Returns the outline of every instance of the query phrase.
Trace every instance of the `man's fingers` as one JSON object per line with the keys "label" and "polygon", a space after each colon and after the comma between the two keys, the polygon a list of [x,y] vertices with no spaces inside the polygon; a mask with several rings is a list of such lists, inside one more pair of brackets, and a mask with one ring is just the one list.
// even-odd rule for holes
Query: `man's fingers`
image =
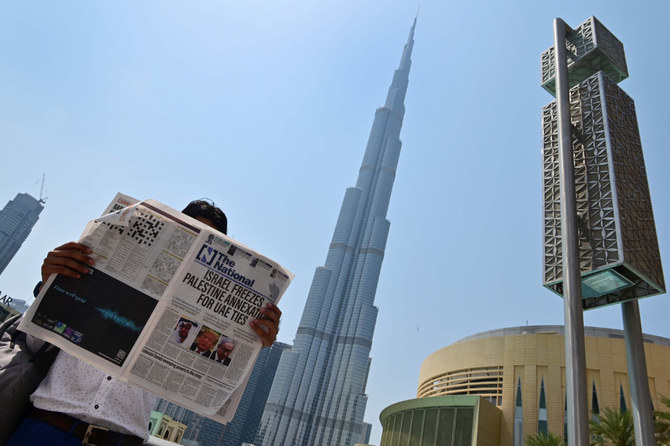
{"label": "man's fingers", "polygon": [[92,258],[88,255],[93,252],[90,248],[82,244],[74,242],[70,242],[65,244],[48,253],[47,258],[62,258],[62,257],[75,259],[84,263],[92,264]]}
{"label": "man's fingers", "polygon": [[271,309],[263,307],[262,307],[258,309],[260,310],[259,311],[268,317],[269,319],[278,324],[280,319],[280,314],[279,314]]}
{"label": "man's fingers", "polygon": [[[87,259],[82,259],[78,261],[70,257],[47,257],[44,262],[42,269],[47,270],[52,272],[62,272],[63,269],[68,269],[81,272],[79,273],[87,273],[89,270],[87,266],[81,263],[82,262],[89,263]],[[59,270],[57,271],[51,271],[52,270]]]}
{"label": "man's fingers", "polygon": [[282,314],[282,311],[279,309],[280,308],[271,302],[268,302],[267,307],[269,309],[273,312],[277,314],[278,318],[280,318]]}
{"label": "man's fingers", "polygon": [[265,347],[270,346],[274,342],[279,331],[279,325],[282,312],[277,306],[269,302],[268,302],[267,307],[262,307],[258,310],[268,318],[266,319],[256,319],[251,321],[251,326],[261,338]]}
{"label": "man's fingers", "polygon": [[87,246],[80,243],[75,242],[71,241],[56,248],[51,252],[60,251],[73,250],[77,250],[90,253],[92,251]]}
{"label": "man's fingers", "polygon": [[89,255],[93,251],[85,245],[74,242],[69,242],[48,253],[47,257],[45,258],[41,269],[43,283],[47,280],[50,275],[55,274],[62,274],[70,277],[77,278],[81,277],[81,274],[86,274],[89,270],[88,265],[92,266],[94,262],[93,258]]}
{"label": "man's fingers", "polygon": [[263,346],[266,347],[271,346],[276,338],[276,334],[272,334],[265,331],[265,328],[269,330],[265,324],[261,325],[261,320],[252,320],[250,324],[252,328],[258,335],[261,338]]}
{"label": "man's fingers", "polygon": [[83,271],[79,271],[63,266],[51,266],[45,269],[45,274],[43,275],[47,278],[53,274],[59,274],[70,277],[75,278],[80,278],[82,274],[87,274],[88,270]]}

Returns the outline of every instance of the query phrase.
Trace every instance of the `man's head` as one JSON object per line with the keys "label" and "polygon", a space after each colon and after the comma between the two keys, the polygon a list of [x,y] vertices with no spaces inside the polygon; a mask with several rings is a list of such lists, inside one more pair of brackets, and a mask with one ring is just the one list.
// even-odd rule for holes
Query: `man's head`
{"label": "man's head", "polygon": [[218,339],[218,335],[215,331],[206,328],[201,331],[196,340],[197,347],[200,351],[204,351],[211,350],[216,343]]}
{"label": "man's head", "polygon": [[219,344],[217,348],[217,359],[223,359],[228,358],[230,354],[233,350],[235,345],[233,339],[228,338],[224,338]]}
{"label": "man's head", "polygon": [[179,323],[179,331],[178,329],[179,338],[183,341],[187,337],[192,326],[192,323],[187,321],[183,321]]}
{"label": "man's head", "polygon": [[213,227],[222,233],[227,234],[227,218],[224,212],[219,208],[209,199],[201,199],[190,202],[181,212],[185,214]]}

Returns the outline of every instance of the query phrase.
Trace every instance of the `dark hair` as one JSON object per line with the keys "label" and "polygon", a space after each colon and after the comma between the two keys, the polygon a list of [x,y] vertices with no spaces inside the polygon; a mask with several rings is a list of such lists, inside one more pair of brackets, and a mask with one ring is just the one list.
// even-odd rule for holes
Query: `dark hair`
{"label": "dark hair", "polygon": [[208,199],[201,199],[199,200],[195,200],[189,203],[181,212],[193,218],[202,217],[211,220],[214,224],[216,229],[222,233],[227,234],[227,218],[224,212],[220,208],[216,207],[213,201]]}

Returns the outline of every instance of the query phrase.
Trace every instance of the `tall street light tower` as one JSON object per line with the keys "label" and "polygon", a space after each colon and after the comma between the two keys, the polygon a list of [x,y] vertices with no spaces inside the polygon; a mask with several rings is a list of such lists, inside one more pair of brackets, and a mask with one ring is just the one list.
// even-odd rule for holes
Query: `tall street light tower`
{"label": "tall street light tower", "polygon": [[635,109],[633,100],[616,84],[628,76],[623,44],[595,18],[591,17],[573,31],[560,18],[554,21],[554,46],[542,54],[542,86],[557,99],[543,108],[544,258],[543,282],[545,286],[563,297],[565,302],[566,380],[568,415],[568,444],[573,445],[589,445],[584,345],[583,310],[621,302],[637,445],[655,444],[645,358],[637,299],[666,292]]}

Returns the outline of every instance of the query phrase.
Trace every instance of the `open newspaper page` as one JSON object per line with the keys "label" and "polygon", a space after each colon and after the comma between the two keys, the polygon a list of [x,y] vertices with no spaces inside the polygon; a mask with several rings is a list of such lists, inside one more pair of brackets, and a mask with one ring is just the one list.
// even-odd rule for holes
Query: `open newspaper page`
{"label": "open newspaper page", "polygon": [[112,212],[88,224],[80,240],[92,249],[95,265],[90,272],[78,279],[55,275],[50,278],[24,318],[23,329],[98,367],[191,410],[224,422],[232,418],[239,395],[226,404],[234,391],[245,383],[262,346],[261,341],[249,325],[252,319],[265,317],[259,310],[269,302],[277,303],[293,276],[280,265],[217,231],[154,200],[140,202],[119,194],[106,210]]}

